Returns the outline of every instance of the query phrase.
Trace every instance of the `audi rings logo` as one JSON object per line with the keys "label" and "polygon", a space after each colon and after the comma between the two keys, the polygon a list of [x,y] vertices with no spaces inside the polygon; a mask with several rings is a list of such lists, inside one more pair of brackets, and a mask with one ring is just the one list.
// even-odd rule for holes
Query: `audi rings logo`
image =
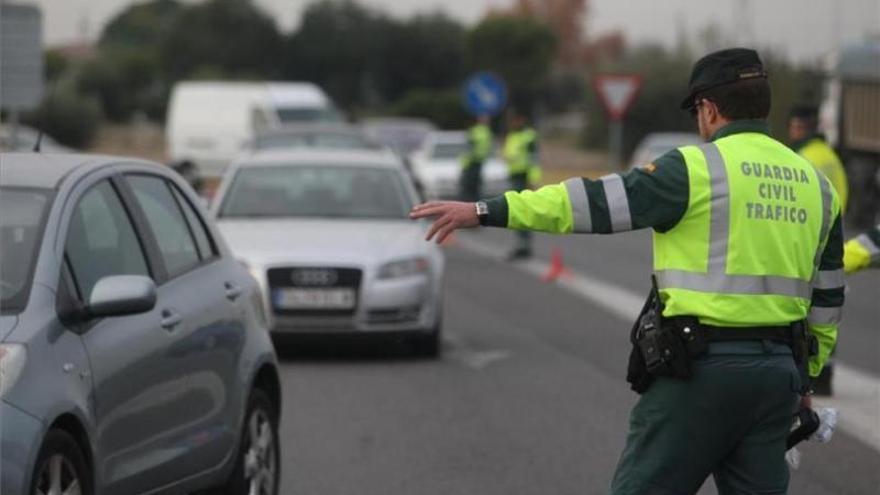
{"label": "audi rings logo", "polygon": [[291,271],[291,280],[295,285],[304,286],[333,286],[338,280],[338,275],[335,270],[325,269],[299,269]]}

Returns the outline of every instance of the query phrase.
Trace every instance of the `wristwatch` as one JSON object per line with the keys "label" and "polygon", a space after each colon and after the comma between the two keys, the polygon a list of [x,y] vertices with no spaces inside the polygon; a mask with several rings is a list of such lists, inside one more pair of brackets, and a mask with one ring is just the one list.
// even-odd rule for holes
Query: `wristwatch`
{"label": "wristwatch", "polygon": [[488,206],[485,202],[481,201],[476,201],[475,206],[476,212],[480,225],[484,226],[487,224],[489,211],[488,210]]}

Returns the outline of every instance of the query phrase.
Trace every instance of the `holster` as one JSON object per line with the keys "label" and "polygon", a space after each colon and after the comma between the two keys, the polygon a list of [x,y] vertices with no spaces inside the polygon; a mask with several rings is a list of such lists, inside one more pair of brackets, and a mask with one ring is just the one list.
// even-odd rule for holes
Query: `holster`
{"label": "holster", "polygon": [[696,318],[684,317],[667,319],[662,316],[663,306],[656,283],[652,278],[652,289],[631,331],[630,338],[633,348],[630,354],[627,376],[631,389],[640,394],[649,388],[655,377],[661,376],[687,380],[692,376],[692,362],[694,358],[706,352],[708,348],[708,341],[704,333],[700,331],[699,323]]}
{"label": "holster", "polygon": [[809,361],[811,357],[818,354],[818,340],[809,330],[808,324],[805,319],[792,324],[792,338],[791,347],[794,360],[797,366],[801,382],[801,395],[805,395],[811,392],[812,388],[811,378],[809,374]]}

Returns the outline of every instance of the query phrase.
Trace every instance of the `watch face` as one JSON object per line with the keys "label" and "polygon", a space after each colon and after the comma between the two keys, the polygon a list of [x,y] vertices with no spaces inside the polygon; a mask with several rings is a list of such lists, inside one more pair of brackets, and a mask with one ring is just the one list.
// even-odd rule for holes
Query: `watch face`
{"label": "watch face", "polygon": [[476,203],[476,205],[477,215],[481,216],[483,215],[487,215],[488,213],[488,207],[486,203],[481,201]]}

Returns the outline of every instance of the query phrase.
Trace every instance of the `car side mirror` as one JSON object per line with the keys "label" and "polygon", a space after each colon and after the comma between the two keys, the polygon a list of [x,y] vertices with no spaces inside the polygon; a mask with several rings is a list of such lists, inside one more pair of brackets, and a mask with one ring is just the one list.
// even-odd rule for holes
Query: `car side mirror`
{"label": "car side mirror", "polygon": [[156,303],[156,286],[153,280],[146,276],[134,275],[116,275],[100,278],[92,290],[86,308],[88,315],[92,317],[101,317],[131,315],[146,312],[152,310]]}

